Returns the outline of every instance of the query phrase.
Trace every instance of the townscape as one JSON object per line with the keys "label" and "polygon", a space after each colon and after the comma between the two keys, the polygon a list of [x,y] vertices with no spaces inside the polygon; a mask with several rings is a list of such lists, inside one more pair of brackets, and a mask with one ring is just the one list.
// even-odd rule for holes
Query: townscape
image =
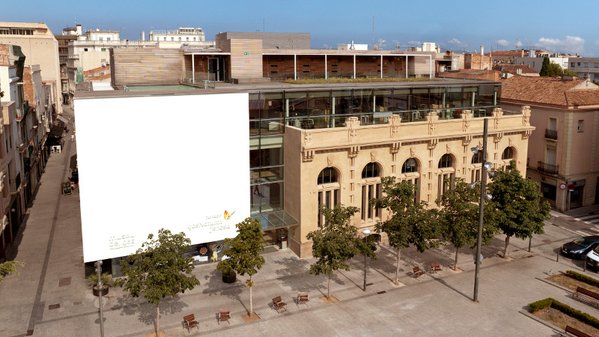
{"label": "townscape", "polygon": [[0,336],[252,336],[257,335],[328,336],[599,336],[599,58],[584,56],[579,49],[508,46],[500,39],[493,48],[458,49],[455,43],[422,42],[386,47],[383,40],[338,42],[336,47],[314,47],[318,32],[264,30],[222,31],[213,35],[198,26],[142,31],[136,40],[111,27],[86,27],[80,23],[57,30],[44,22],[0,21],[0,301]]}

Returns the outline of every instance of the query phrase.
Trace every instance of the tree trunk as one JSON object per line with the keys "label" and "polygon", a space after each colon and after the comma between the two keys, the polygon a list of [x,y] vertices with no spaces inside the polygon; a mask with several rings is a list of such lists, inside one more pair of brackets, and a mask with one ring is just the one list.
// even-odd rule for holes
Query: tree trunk
{"label": "tree trunk", "polygon": [[328,277],[327,290],[327,299],[331,300],[330,299],[330,287],[331,273],[328,273]]}
{"label": "tree trunk", "polygon": [[455,253],[454,268],[453,266],[454,271],[457,270],[458,257],[458,253],[459,249],[460,248],[456,247]]}
{"label": "tree trunk", "polygon": [[506,258],[507,258],[508,248],[509,243],[510,239],[510,236],[506,235],[505,242],[504,252],[503,257]]}
{"label": "tree trunk", "polygon": [[397,250],[396,273],[395,276],[395,284],[398,285],[399,283],[399,274],[400,266],[401,250],[399,247]]}
{"label": "tree trunk", "polygon": [[248,316],[252,316],[253,312],[253,292],[252,290],[253,286],[251,278],[251,274],[250,277],[250,284],[251,284],[249,288],[250,296],[250,310],[248,314]]}
{"label": "tree trunk", "polygon": [[159,322],[160,316],[160,312],[159,305],[156,305],[156,312],[155,325],[155,329],[156,337],[158,337],[158,332],[160,328],[160,324]]}

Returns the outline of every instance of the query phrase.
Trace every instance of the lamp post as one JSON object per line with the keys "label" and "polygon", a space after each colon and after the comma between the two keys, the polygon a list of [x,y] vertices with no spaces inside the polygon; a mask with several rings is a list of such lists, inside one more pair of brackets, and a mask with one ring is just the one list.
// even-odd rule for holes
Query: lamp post
{"label": "lamp post", "polygon": [[477,242],[475,261],[475,273],[474,286],[473,301],[478,303],[479,274],[481,261],[480,257],[482,242],[482,235],[484,220],[484,205],[486,194],[486,183],[488,164],[486,161],[487,139],[488,135],[488,119],[484,117],[483,138],[482,158],[481,179],[481,185],[479,205],[479,218]]}
{"label": "lamp post", "polygon": [[102,267],[102,262],[103,261],[99,260],[95,262],[96,270],[98,278],[98,291],[99,297],[98,295],[99,303],[99,317],[100,331],[101,337],[104,337],[103,316],[102,295],[103,286],[102,279],[102,270],[101,265]]}
{"label": "lamp post", "polygon": [[[367,254],[365,250],[364,255],[364,272],[363,287],[363,291],[366,291],[367,281]],[[365,243],[367,246],[368,244],[368,237],[371,233],[372,232],[368,229],[364,229],[362,232],[364,237]]]}

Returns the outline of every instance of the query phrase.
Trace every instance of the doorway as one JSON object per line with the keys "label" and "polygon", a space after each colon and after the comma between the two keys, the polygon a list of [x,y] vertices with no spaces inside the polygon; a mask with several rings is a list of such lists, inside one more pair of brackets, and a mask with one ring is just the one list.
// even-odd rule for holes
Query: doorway
{"label": "doorway", "polygon": [[211,81],[221,82],[226,81],[226,62],[225,58],[221,57],[210,57],[208,60],[208,79]]}

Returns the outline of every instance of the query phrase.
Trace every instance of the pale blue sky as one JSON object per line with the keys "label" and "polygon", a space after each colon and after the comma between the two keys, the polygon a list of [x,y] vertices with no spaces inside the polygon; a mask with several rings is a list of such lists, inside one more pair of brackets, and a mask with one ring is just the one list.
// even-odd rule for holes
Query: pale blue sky
{"label": "pale blue sky", "polygon": [[399,44],[402,49],[424,41],[437,43],[444,49],[477,51],[482,44],[488,50],[523,48],[542,48],[557,51],[580,53],[585,56],[599,56],[599,0],[584,0],[575,2],[550,0],[513,0],[491,1],[455,0],[451,1],[431,0],[416,1],[392,0],[303,0],[299,1],[281,0],[248,1],[234,0],[143,0],[97,1],[77,0],[20,0],[1,7],[0,21],[25,21],[46,22],[56,34],[65,27],[80,23],[86,29],[97,28],[119,30],[124,38],[139,39],[140,32],[161,29],[175,29],[180,26],[202,27],[210,41],[220,31],[310,32],[313,48],[332,48],[338,43],[371,43],[380,39],[385,40],[384,49],[390,49]]}

